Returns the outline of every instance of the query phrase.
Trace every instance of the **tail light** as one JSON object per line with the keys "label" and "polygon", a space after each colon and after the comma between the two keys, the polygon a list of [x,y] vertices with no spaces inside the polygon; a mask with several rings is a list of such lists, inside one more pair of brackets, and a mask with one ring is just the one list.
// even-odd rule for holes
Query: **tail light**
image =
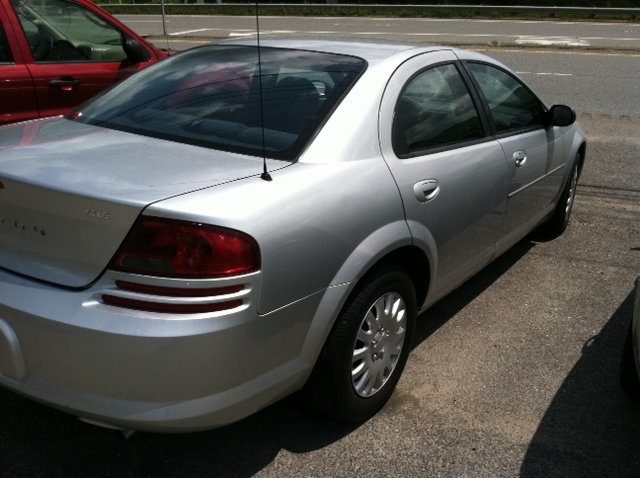
{"label": "tail light", "polygon": [[174,278],[226,278],[258,271],[261,263],[259,246],[253,238],[239,231],[221,227],[160,218],[143,218],[137,222],[112,261],[110,268],[119,271],[140,274]]}

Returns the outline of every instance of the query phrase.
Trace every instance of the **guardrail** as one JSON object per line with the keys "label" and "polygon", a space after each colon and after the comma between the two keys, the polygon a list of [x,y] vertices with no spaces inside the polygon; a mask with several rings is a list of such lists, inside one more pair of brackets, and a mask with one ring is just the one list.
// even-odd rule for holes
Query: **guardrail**
{"label": "guardrail", "polygon": [[[327,0],[327,3],[318,4],[300,3],[258,3],[261,11],[278,9],[321,10],[337,10],[397,11],[421,13],[438,11],[492,13],[517,13],[547,15],[561,15],[610,16],[630,17],[635,20],[640,14],[640,8],[573,7],[508,6],[472,5],[401,5],[379,4],[349,4],[337,3],[337,1]],[[167,3],[163,2],[127,4],[112,2],[99,4],[105,8],[116,7],[120,9],[151,8],[160,6],[173,8],[186,7],[203,11],[210,10],[220,11],[253,8],[254,3],[223,3],[219,0],[218,3],[204,3],[200,0],[196,3],[183,3]]]}

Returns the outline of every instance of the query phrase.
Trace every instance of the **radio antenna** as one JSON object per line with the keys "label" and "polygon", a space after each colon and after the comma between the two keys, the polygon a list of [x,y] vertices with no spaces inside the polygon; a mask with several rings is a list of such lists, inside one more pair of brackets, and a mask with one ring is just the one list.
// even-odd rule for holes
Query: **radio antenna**
{"label": "radio antenna", "polygon": [[263,167],[263,171],[260,178],[265,181],[272,181],[272,178],[267,169],[266,152],[265,129],[263,94],[262,69],[260,39],[259,12],[258,2],[257,0],[255,3],[256,29],[258,64],[258,85],[260,109],[261,137],[262,145]]}

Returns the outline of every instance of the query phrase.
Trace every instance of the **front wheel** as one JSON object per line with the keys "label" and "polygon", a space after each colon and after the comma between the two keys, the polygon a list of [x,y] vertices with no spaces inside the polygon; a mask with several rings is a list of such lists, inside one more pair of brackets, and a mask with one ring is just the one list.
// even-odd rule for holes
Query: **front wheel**
{"label": "front wheel", "polygon": [[575,158],[567,181],[553,213],[541,227],[541,232],[553,238],[560,236],[566,229],[569,223],[570,218],[575,198],[579,174],[579,170],[580,154],[578,153]]}
{"label": "front wheel", "polygon": [[364,279],[347,303],[327,341],[304,391],[308,402],[322,412],[337,419],[349,422],[361,422],[374,416],[388,401],[402,373],[410,351],[416,315],[415,289],[409,277],[403,270],[384,269]]}

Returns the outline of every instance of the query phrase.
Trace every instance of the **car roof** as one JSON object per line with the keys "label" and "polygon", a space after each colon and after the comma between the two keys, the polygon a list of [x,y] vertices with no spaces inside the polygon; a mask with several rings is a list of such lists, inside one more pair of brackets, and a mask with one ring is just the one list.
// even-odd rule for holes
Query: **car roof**
{"label": "car roof", "polygon": [[[260,38],[259,43],[261,47],[269,47],[286,48],[356,56],[365,59],[370,65],[397,55],[405,56],[432,51],[452,50],[448,47],[416,43],[368,40],[344,39],[327,39],[292,37],[286,37],[278,38],[270,37],[266,39]],[[228,43],[246,45],[257,45],[257,37],[223,41],[224,45]]]}

